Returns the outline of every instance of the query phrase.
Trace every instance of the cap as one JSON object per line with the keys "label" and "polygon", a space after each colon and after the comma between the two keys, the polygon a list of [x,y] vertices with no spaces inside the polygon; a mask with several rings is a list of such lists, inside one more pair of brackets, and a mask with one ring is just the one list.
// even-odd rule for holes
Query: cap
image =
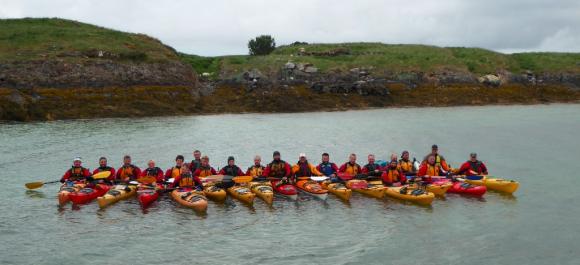
{"label": "cap", "polygon": [[277,156],[278,155],[279,157],[280,153],[279,151],[274,151],[273,154],[273,156]]}
{"label": "cap", "polygon": [[82,162],[82,161],[81,157],[77,157],[73,159],[73,162],[80,161],[78,162]]}
{"label": "cap", "polygon": [[477,154],[476,153],[472,153],[471,152],[470,157],[477,157]]}
{"label": "cap", "polygon": [[300,153],[299,156],[299,158],[304,157],[306,158],[306,154],[304,153]]}
{"label": "cap", "polygon": [[228,162],[231,161],[235,160],[233,156],[229,156],[227,160]]}
{"label": "cap", "polygon": [[438,149],[438,147],[435,143],[433,146],[432,144],[432,149]]}

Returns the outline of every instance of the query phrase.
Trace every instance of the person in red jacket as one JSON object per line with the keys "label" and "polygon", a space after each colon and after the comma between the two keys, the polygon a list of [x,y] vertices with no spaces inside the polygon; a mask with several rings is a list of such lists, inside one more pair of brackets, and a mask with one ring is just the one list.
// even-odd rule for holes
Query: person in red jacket
{"label": "person in red jacket", "polygon": [[238,176],[244,176],[244,172],[236,165],[235,164],[235,160],[233,156],[229,156],[227,161],[228,165],[222,168],[219,172],[220,175],[226,175],[235,177]]}
{"label": "person in red jacket", "polygon": [[477,154],[475,153],[471,153],[470,156],[470,160],[469,160],[462,164],[460,168],[456,171],[456,174],[461,175],[466,175],[470,176],[475,175],[487,175],[488,171],[485,165],[482,161],[477,160]]}
{"label": "person in red jacket", "polygon": [[195,176],[201,178],[199,179],[212,175],[217,175],[217,173],[214,168],[210,166],[209,161],[209,157],[207,156],[203,156],[201,159],[201,164],[198,168],[193,174]]}
{"label": "person in red jacket", "polygon": [[182,166],[180,169],[180,173],[181,174],[176,177],[175,177],[173,182],[170,186],[170,188],[193,188],[199,191],[203,190],[203,186],[201,181],[197,176],[193,176],[191,172],[187,166]]}
{"label": "person in red jacket", "polygon": [[263,174],[265,177],[277,179],[281,179],[284,180],[280,182],[286,182],[291,174],[291,168],[289,164],[281,159],[281,157],[280,152],[276,151],[273,154],[273,161],[269,164],[268,164],[263,172]]}
{"label": "person in red jacket", "polygon": [[118,169],[116,173],[115,181],[126,182],[133,181],[131,180],[136,180],[138,176],[140,176],[141,172],[140,168],[139,168],[131,163],[131,158],[129,155],[125,155],[123,159],[123,166]]}
{"label": "person in red jacket", "polygon": [[406,183],[406,178],[404,174],[401,170],[396,160],[393,161],[390,161],[390,162],[384,170],[385,170],[381,177],[383,181],[384,184],[388,186],[399,186]]}
{"label": "person in red jacket", "polygon": [[86,168],[82,167],[82,161],[80,157],[78,157],[73,160],[73,165],[70,169],[65,172],[60,181],[62,183],[64,183],[68,181],[74,181],[72,182],[80,181],[84,181],[91,176],[91,175],[90,171]]}
{"label": "person in red jacket", "polygon": [[339,173],[343,173],[351,175],[356,175],[362,173],[362,170],[360,165],[356,163],[356,154],[352,153],[354,154],[350,154],[349,159],[349,161],[343,164],[339,169]]}
{"label": "person in red jacket", "polygon": [[368,157],[368,164],[362,167],[361,173],[366,175],[372,178],[378,178],[382,173],[382,169],[380,165],[376,163],[375,162],[375,157],[373,154],[369,154]]}
{"label": "person in red jacket", "polygon": [[107,179],[107,182],[112,182],[115,178],[115,174],[116,170],[114,168],[107,165],[107,158],[105,157],[101,157],[99,160],[99,167],[97,168],[93,171],[93,175],[101,172],[108,171],[111,173]]}
{"label": "person in red jacket", "polygon": [[431,182],[432,178],[430,177],[435,176],[439,176],[443,175],[443,173],[440,167],[441,166],[436,163],[436,156],[432,154],[427,157],[426,163],[422,163],[417,173],[417,177],[421,178],[424,181]]}
{"label": "person in red jacket", "polygon": [[136,180],[140,182],[145,181],[144,185],[145,184],[151,184],[150,179],[149,181],[148,177],[152,177],[154,178],[156,183],[162,183],[164,180],[164,175],[163,170],[155,165],[155,161],[153,160],[149,160],[148,163],[148,168],[142,171],[139,178]]}
{"label": "person in red jacket", "polygon": [[173,167],[168,169],[165,173],[165,180],[168,180],[172,178],[174,179],[178,177],[181,173],[181,168],[184,167],[184,156],[182,155],[177,155],[175,159],[176,163],[177,164]]}

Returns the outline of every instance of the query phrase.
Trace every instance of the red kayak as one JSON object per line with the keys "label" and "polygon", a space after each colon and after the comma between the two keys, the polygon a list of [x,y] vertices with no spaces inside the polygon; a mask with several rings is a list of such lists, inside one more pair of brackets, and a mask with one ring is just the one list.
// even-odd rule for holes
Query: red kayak
{"label": "red kayak", "polygon": [[[478,186],[463,182],[454,182],[451,187],[446,191],[449,193],[462,194],[480,197],[484,195],[488,189],[484,186]],[[436,178],[438,179],[433,178],[434,182],[437,183],[450,183],[452,182],[448,179],[442,178]]]}
{"label": "red kayak", "polygon": [[69,194],[69,198],[72,202],[74,204],[84,204],[88,203],[97,198],[104,195],[109,191],[110,187],[109,185],[103,184],[98,184],[94,187],[86,187],[76,192],[73,192]]}
{"label": "red kayak", "polygon": [[159,198],[159,194],[163,187],[162,185],[157,185],[157,189],[150,186],[140,186],[137,192],[138,196],[138,199],[142,207],[142,208],[146,208],[154,202]]}
{"label": "red kayak", "polygon": [[271,183],[273,188],[275,192],[276,193],[286,197],[292,200],[297,200],[298,195],[298,191],[296,187],[290,183],[286,183],[278,185],[276,184],[281,180],[272,180]]}

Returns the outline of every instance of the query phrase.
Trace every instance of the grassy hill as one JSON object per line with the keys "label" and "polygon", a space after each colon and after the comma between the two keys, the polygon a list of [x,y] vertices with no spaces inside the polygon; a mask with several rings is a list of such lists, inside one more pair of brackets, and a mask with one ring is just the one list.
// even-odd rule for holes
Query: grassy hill
{"label": "grassy hill", "polygon": [[[280,46],[272,54],[265,56],[254,56],[242,55],[238,56],[204,57],[181,54],[182,59],[192,65],[197,72],[220,72],[227,75],[254,68],[264,72],[273,72],[279,70],[282,65],[289,61],[297,63],[311,63],[323,72],[338,71],[345,71],[357,67],[373,67],[375,72],[390,71],[400,72],[411,71],[434,72],[444,70],[467,72],[478,74],[494,73],[499,70],[505,70],[516,73],[528,70],[535,72],[544,72],[548,73],[567,72],[580,73],[580,53],[529,53],[505,54],[478,48],[448,47],[441,47],[421,45],[394,45],[378,43],[343,43],[341,44],[313,44]],[[297,56],[301,48],[310,53],[320,53],[341,50],[348,51],[349,54],[334,56],[319,56],[315,55]]]}
{"label": "grassy hill", "polygon": [[102,57],[117,60],[152,61],[164,61],[178,59],[175,50],[163,44],[158,40],[145,35],[122,32],[75,21],[55,18],[26,18],[24,19],[0,19],[0,61],[26,61],[44,59],[53,59],[58,58],[66,60],[81,60],[89,58],[98,58],[98,51],[105,51]]}

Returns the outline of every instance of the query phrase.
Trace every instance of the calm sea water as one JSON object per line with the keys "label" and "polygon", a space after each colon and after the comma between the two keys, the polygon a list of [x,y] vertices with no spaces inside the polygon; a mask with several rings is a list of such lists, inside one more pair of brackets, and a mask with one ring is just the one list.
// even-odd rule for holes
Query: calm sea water
{"label": "calm sea water", "polygon": [[[0,264],[345,264],[580,264],[577,240],[580,236],[580,180],[580,105],[542,105],[538,106],[510,106],[390,109],[326,113],[221,115],[212,116],[84,120],[18,124],[0,123],[0,177],[4,185],[0,195]],[[229,155],[235,156],[239,165],[246,169],[256,153],[262,155],[266,163],[275,149],[289,162],[296,162],[299,152],[305,152],[312,162],[319,163],[321,152],[330,152],[332,161],[343,163],[352,151],[364,158],[369,152],[386,159],[390,153],[408,150],[417,158],[423,157],[436,142],[441,153],[456,167],[474,150],[486,162],[492,174],[518,180],[522,183],[514,197],[490,192],[481,199],[450,195],[445,199],[438,199],[428,208],[411,205],[389,199],[377,200],[354,194],[349,204],[329,195],[327,203],[303,197],[296,203],[277,198],[272,208],[257,199],[253,208],[234,201],[218,204],[210,202],[207,215],[196,215],[190,210],[179,207],[166,195],[146,211],[142,211],[136,200],[130,199],[100,211],[95,203],[74,209],[69,205],[59,209],[56,196],[58,185],[48,185],[36,191],[26,191],[23,184],[35,180],[57,180],[69,166],[73,157],[81,155],[91,169],[97,166],[97,157],[108,156],[113,166],[118,167],[124,154],[132,154],[137,165],[144,166],[147,160],[155,159],[162,168],[170,168],[177,153],[192,159],[191,150],[198,149],[210,157],[214,167],[224,166]]]}

